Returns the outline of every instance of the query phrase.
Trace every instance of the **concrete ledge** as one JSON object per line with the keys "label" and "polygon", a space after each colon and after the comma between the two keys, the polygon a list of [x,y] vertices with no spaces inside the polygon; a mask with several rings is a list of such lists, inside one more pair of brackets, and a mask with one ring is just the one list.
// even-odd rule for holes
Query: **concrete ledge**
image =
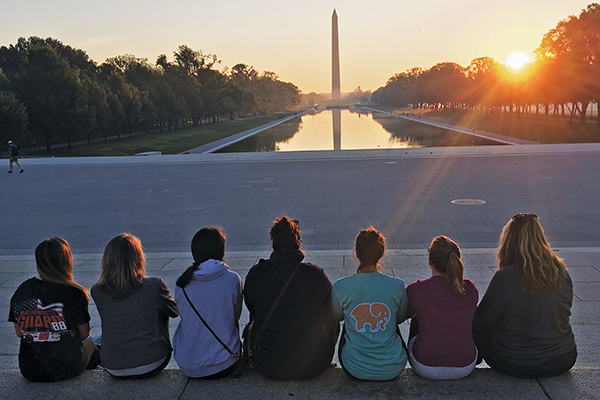
{"label": "concrete ledge", "polygon": [[154,379],[121,381],[100,370],[86,371],[78,377],[68,381],[53,383],[31,383],[23,379],[17,370],[1,372],[0,399],[91,399],[108,398],[112,400],[159,399],[282,399],[286,398],[309,399],[461,399],[594,399],[600,398],[600,369],[575,369],[559,377],[539,379],[522,379],[505,376],[486,368],[478,368],[467,378],[451,381],[432,381],[418,376],[409,368],[405,369],[398,378],[385,382],[369,382],[355,380],[349,377],[339,368],[331,368],[319,377],[306,381],[273,381],[266,379],[255,371],[248,372],[245,376],[235,379],[209,380],[189,379],[180,370],[167,369]]}
{"label": "concrete ledge", "polygon": [[145,156],[158,155],[162,155],[162,152],[160,151],[145,151],[147,152],[143,152],[135,154],[135,156]]}

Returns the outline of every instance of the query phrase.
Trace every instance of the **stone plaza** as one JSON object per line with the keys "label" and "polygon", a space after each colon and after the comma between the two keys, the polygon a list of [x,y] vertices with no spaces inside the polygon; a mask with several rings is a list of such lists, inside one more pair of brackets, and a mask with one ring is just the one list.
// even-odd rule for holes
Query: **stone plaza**
{"label": "stone plaza", "polygon": [[[409,283],[429,276],[426,250],[433,236],[448,235],[462,247],[466,278],[473,280],[482,297],[495,269],[495,250],[502,227],[515,213],[536,212],[555,251],[564,258],[574,282],[575,295],[571,320],[580,354],[573,371],[556,378],[530,380],[505,377],[482,365],[469,377],[458,381],[428,381],[407,370],[391,382],[360,382],[349,379],[338,366],[316,379],[304,382],[271,382],[252,372],[241,378],[210,382],[185,378],[173,360],[159,377],[145,381],[117,381],[101,370],[87,371],[74,380],[51,384],[26,383],[17,369],[18,342],[11,323],[0,324],[0,397],[4,399],[33,397],[60,398],[255,398],[404,398],[577,399],[600,398],[600,312],[600,182],[597,177],[600,160],[600,144],[567,144],[563,145],[521,145],[418,149],[229,154],[186,154],[169,156],[23,159],[24,174],[0,174],[2,209],[0,247],[0,301],[7,316],[10,297],[21,282],[35,274],[34,247],[46,237],[61,236],[70,242],[75,257],[74,279],[89,289],[98,277],[101,254],[109,238],[126,231],[140,237],[146,251],[148,275],[162,277],[171,289],[177,277],[192,261],[189,249],[192,236],[201,226],[222,225],[227,236],[226,263],[243,277],[258,259],[269,255],[268,227],[275,218],[285,214],[299,220],[307,260],[324,268],[331,282],[353,273],[357,265],[352,255],[353,241],[359,230],[372,225],[387,237],[388,250],[384,260],[385,272]],[[95,305],[90,305],[92,336],[102,333]],[[249,316],[244,308],[240,324],[246,324]],[[403,322],[400,329],[407,338],[408,324]],[[171,320],[171,335],[179,322]],[[483,200],[476,202],[452,200]]]}

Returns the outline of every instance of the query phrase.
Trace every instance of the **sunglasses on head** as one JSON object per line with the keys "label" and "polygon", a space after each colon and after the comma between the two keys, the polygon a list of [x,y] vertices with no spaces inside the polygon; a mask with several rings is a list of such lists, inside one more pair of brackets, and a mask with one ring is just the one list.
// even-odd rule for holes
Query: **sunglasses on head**
{"label": "sunglasses on head", "polygon": [[537,219],[537,215],[530,213],[521,213],[514,215],[512,218],[513,221],[515,221],[521,218],[526,218],[524,217],[530,216],[534,218],[535,219]]}

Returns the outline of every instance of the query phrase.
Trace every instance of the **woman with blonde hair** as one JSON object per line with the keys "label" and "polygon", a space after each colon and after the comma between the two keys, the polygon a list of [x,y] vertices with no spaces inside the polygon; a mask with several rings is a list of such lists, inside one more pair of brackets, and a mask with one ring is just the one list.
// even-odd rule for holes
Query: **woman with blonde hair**
{"label": "woman with blonde hair", "polygon": [[101,318],[102,332],[100,353],[101,365],[112,375],[119,378],[147,378],[155,376],[166,367],[170,359],[172,349],[169,334],[169,317],[174,318],[178,316],[178,311],[166,285],[161,278],[146,278],[145,259],[140,240],[131,234],[123,233],[110,240],[105,249],[101,262],[101,275],[92,289],[92,294]]}
{"label": "woman with blonde hair", "polygon": [[385,237],[372,226],[361,231],[356,237],[355,252],[360,263],[355,274],[338,280],[333,284],[332,301],[333,314],[339,321],[344,320],[344,326],[338,349],[338,354],[341,366],[349,374],[356,379],[383,381],[396,378],[406,366],[407,354],[397,325],[406,319],[407,297],[403,280],[382,274],[383,267],[378,263],[385,252]]}
{"label": "woman with blonde hair", "polygon": [[40,242],[35,251],[37,276],[22,283],[11,299],[10,306],[9,321],[13,322],[16,334],[21,339],[19,355],[19,367],[22,374],[27,380],[38,382],[49,382],[70,379],[80,374],[86,367],[96,347],[88,336],[90,331],[88,307],[89,301],[87,290],[75,282],[72,277],[73,261],[69,245],[63,238],[54,237]]}
{"label": "woman with blonde hair", "polygon": [[480,354],[490,367],[500,372],[511,376],[536,378],[560,375],[570,369],[576,361],[577,353],[574,337],[569,321],[573,295],[573,285],[564,262],[551,249],[536,214],[516,214],[503,229],[497,254],[499,266],[475,314],[473,335]]}
{"label": "woman with blonde hair", "polygon": [[408,302],[407,316],[411,318],[411,325],[408,348],[409,360],[414,371],[421,376],[431,379],[460,379],[470,374],[476,366],[477,352],[471,333],[473,316],[477,307],[478,292],[474,284],[469,280],[464,278],[464,268],[459,247],[456,243],[446,236],[440,236],[433,239],[428,251],[431,277],[425,280],[419,280],[407,286]]}

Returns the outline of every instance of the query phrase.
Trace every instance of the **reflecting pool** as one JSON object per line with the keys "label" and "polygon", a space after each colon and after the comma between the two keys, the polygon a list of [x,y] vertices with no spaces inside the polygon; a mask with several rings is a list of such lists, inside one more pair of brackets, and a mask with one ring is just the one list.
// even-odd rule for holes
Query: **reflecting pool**
{"label": "reflecting pool", "polygon": [[379,113],[353,109],[326,109],[314,111],[259,133],[251,137],[222,149],[218,152],[262,152],[285,151],[336,150],[408,148],[423,147],[489,145],[499,143],[457,132],[447,130]]}

